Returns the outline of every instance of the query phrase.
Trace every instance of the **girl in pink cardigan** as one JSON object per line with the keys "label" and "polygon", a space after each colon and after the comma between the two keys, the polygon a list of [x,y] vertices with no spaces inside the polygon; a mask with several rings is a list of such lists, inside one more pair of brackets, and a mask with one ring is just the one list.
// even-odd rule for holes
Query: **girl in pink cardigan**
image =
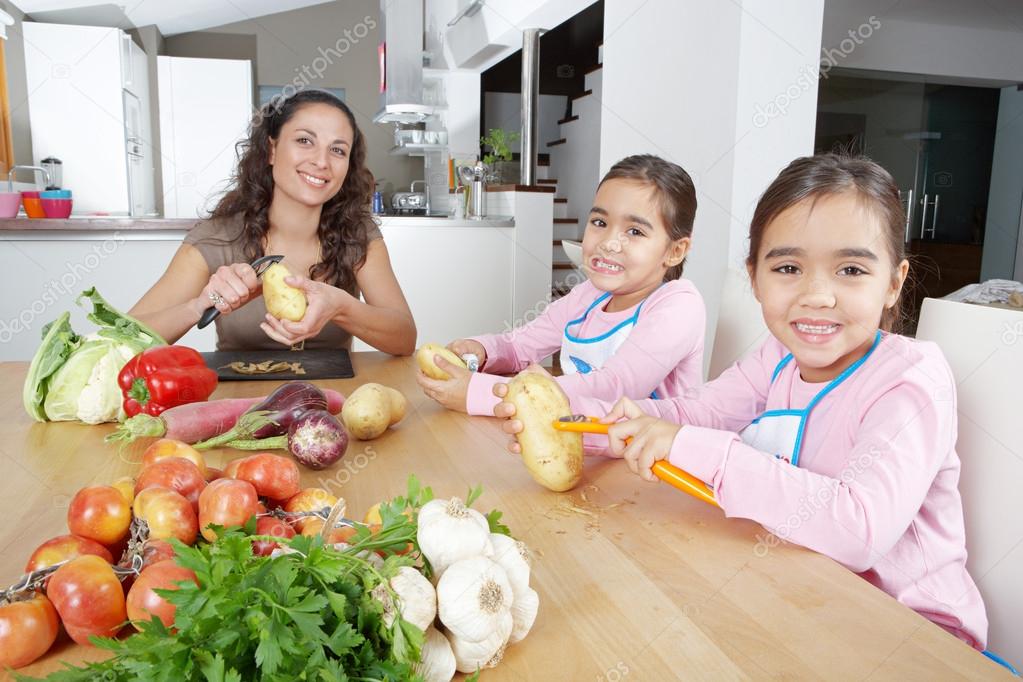
{"label": "girl in pink cardigan", "polygon": [[621,397],[672,397],[702,381],[705,312],[702,298],[691,282],[681,278],[685,257],[689,250],[696,208],[695,188],[689,175],[679,166],[649,154],[624,158],[612,167],[599,184],[583,240],[583,269],[589,277],[526,324],[505,334],[491,334],[453,341],[448,347],[458,355],[470,353],[478,357],[481,374],[454,367],[437,355],[436,363],[453,377],[448,380],[434,380],[419,372],[416,378],[426,394],[450,409],[491,417],[498,401],[493,392],[494,383],[506,381],[497,374],[517,372],[559,350],[563,376],[557,379],[568,395],[590,395],[613,401]]}
{"label": "girl in pink cardigan", "polygon": [[[651,466],[662,458],[706,481],[727,516],[754,519],[780,538],[824,553],[980,651],[985,647],[987,620],[981,596],[965,565],[967,556],[962,504],[958,488],[960,461],[955,450],[957,430],[955,380],[938,346],[888,332],[898,316],[900,294],[909,268],[903,249],[904,216],[895,182],[883,168],[867,160],[825,155],[794,160],[765,191],[751,220],[748,271],[771,338],[716,379],[675,399],[607,402],[593,397],[570,396],[573,413],[606,415],[610,437],[586,436],[588,446],[607,448],[643,479],[654,482]],[[504,401],[494,412],[499,416],[513,416],[514,407]],[[505,431],[521,431],[521,422],[509,421]]]}

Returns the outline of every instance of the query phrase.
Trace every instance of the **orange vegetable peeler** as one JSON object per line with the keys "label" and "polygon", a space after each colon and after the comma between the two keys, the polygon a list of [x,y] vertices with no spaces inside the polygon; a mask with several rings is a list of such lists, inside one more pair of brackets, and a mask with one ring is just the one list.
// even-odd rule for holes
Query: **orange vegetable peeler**
{"label": "orange vegetable peeler", "polygon": [[[692,496],[714,506],[719,507],[710,488],[702,481],[683,470],[671,464],[665,460],[658,460],[653,464],[652,471],[659,479]],[[551,424],[555,430],[570,432],[607,434],[611,425],[600,423],[599,418],[580,415],[563,416]]]}

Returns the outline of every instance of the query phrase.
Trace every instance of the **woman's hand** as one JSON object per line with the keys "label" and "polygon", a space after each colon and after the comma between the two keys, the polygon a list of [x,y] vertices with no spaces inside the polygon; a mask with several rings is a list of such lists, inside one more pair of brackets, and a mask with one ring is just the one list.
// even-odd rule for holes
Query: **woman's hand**
{"label": "woman's hand", "polygon": [[486,349],[480,342],[469,339],[458,339],[448,344],[446,347],[460,357],[466,354],[473,354],[477,357],[479,369],[485,365],[487,356]]}
{"label": "woman's hand", "polygon": [[667,458],[675,438],[682,426],[652,417],[643,412],[633,401],[627,398],[622,398],[616,403],[611,412],[601,419],[602,423],[611,424],[608,433],[611,451],[615,456],[624,458],[630,470],[648,482],[657,482],[658,480],[651,470],[655,462]]}
{"label": "woman's hand", "polygon": [[220,266],[210,277],[206,285],[195,302],[201,312],[212,305],[224,315],[228,314],[244,305],[250,300],[261,293],[262,285],[256,274],[255,270],[247,263],[235,263],[228,265]]}
{"label": "woman's hand", "polygon": [[[504,399],[507,395],[508,387],[506,383],[499,383],[494,385],[493,392],[495,396],[503,399],[494,407],[494,416],[508,420],[502,423],[502,431],[514,436],[524,430],[521,420],[514,419],[516,409],[514,404]],[[551,374],[538,364],[531,364],[525,371],[539,373],[554,378]],[[521,454],[521,448],[514,437],[508,444],[507,449],[514,454]],[[562,388],[555,383],[560,391]]]}
{"label": "woman's hand", "polygon": [[291,275],[285,278],[285,283],[304,292],[307,302],[307,307],[303,318],[296,322],[278,319],[268,313],[265,320],[260,326],[269,337],[283,344],[291,346],[316,335],[337,316],[342,307],[355,300],[349,293],[333,286],[304,277]]}
{"label": "woman's hand", "polygon": [[416,380],[426,395],[433,399],[449,410],[467,412],[467,392],[472,373],[467,369],[453,365],[439,355],[434,355],[434,361],[438,368],[447,373],[451,377],[446,380],[433,379],[425,375],[421,370],[417,370]]}

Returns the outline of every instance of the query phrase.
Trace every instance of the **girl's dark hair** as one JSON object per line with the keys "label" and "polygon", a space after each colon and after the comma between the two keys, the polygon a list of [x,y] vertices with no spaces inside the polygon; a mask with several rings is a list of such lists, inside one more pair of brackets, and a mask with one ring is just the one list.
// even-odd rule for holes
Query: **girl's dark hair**
{"label": "girl's dark hair", "polygon": [[[865,157],[828,153],[814,156],[797,158],[783,170],[762,195],[757,205],[751,222],[749,235],[750,247],[747,263],[751,271],[755,271],[763,237],[768,225],[784,211],[805,199],[816,199],[853,190],[867,209],[876,216],[884,232],[885,240],[894,271],[906,257],[904,241],[905,213],[895,181],[885,168]],[[892,332],[901,320],[901,300],[882,313],[881,328]]]}
{"label": "girl's dark hair", "polygon": [[[622,159],[611,167],[598,186],[612,179],[634,180],[652,185],[655,191],[661,214],[662,220],[667,228],[669,239],[675,241],[692,235],[697,203],[694,183],[688,173],[680,166],[653,155],[634,155]],[[685,263],[684,258],[681,263],[668,269],[663,278],[665,282],[678,279],[682,276]]]}
{"label": "girl's dark hair", "polygon": [[311,268],[311,277],[354,293],[355,273],[364,264],[368,242],[367,228],[373,223],[369,211],[375,179],[366,167],[366,143],[351,111],[340,99],[322,90],[306,89],[285,98],[272,100],[258,111],[251,119],[248,138],[239,142],[236,146],[239,162],[229,190],[212,211],[209,218],[227,218],[241,213],[243,225],[240,237],[245,255],[250,261],[263,255],[265,239],[269,229],[269,210],[274,188],[270,158],[271,140],[277,140],[284,124],[302,107],[313,104],[325,104],[335,107],[347,117],[354,133],[347,174],[338,192],[322,206],[318,229],[322,260]]}

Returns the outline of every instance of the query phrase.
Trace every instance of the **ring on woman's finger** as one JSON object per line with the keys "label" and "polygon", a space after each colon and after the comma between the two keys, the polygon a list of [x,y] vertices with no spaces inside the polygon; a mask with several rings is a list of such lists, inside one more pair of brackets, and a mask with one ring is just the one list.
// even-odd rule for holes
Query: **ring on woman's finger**
{"label": "ring on woman's finger", "polygon": [[219,305],[225,302],[224,298],[218,293],[214,291],[208,292],[208,297],[215,305]]}

